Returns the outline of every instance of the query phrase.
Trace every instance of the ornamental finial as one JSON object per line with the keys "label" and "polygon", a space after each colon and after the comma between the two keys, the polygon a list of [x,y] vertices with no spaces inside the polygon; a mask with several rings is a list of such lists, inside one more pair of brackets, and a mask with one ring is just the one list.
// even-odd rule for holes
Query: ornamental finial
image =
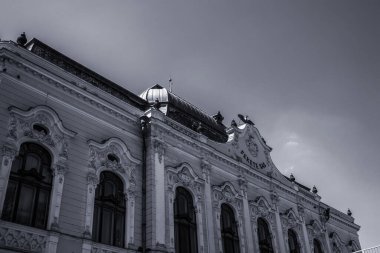
{"label": "ornamental finial", "polygon": [[17,39],[17,44],[23,46],[27,43],[27,39],[24,31]]}

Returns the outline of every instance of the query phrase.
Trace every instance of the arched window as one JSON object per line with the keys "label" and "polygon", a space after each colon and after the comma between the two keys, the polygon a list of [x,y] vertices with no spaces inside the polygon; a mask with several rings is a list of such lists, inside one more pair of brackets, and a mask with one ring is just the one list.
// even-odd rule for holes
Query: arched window
{"label": "arched window", "polygon": [[174,211],[175,233],[175,247],[177,253],[197,253],[197,239],[196,216],[195,211],[193,203],[193,199],[190,193],[185,189],[179,186],[176,190],[176,195],[174,205]]}
{"label": "arched window", "polygon": [[271,236],[268,224],[263,218],[258,218],[257,222],[258,226],[258,231],[257,229],[259,245],[260,253],[273,253],[273,249]]}
{"label": "arched window", "polygon": [[300,247],[298,242],[296,233],[291,229],[289,229],[288,232],[288,241],[289,249],[290,253],[300,253]]}
{"label": "arched window", "polygon": [[323,253],[320,241],[316,239],[313,240],[314,253]]}
{"label": "arched window", "polygon": [[226,253],[238,253],[240,252],[239,247],[239,240],[237,226],[234,213],[231,207],[226,204],[222,204],[221,207],[221,233],[223,245],[223,252]]}
{"label": "arched window", "polygon": [[108,171],[103,171],[100,175],[100,181],[95,194],[95,198],[93,230],[93,240],[102,243],[119,247],[124,247],[125,214],[126,212],[125,208],[124,185],[121,179],[113,173]]}
{"label": "arched window", "polygon": [[23,143],[20,148],[19,154],[13,161],[8,183],[4,206],[2,213],[2,219],[8,221],[39,228],[46,229],[49,210],[50,195],[52,186],[51,155],[41,146],[34,143]]}
{"label": "arched window", "polygon": [[341,252],[339,248],[335,242],[333,242],[333,252],[336,253],[340,253]]}

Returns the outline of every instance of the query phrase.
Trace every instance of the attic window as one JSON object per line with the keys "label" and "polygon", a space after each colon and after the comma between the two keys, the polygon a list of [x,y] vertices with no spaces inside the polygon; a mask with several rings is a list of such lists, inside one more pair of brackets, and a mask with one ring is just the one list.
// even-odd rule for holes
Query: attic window
{"label": "attic window", "polygon": [[33,130],[34,130],[40,133],[42,133],[40,132],[44,133],[46,136],[49,132],[48,128],[47,128],[44,126],[40,124],[34,124],[33,126]]}
{"label": "attic window", "polygon": [[112,154],[108,154],[107,158],[109,161],[118,163],[119,161],[118,157],[116,155]]}

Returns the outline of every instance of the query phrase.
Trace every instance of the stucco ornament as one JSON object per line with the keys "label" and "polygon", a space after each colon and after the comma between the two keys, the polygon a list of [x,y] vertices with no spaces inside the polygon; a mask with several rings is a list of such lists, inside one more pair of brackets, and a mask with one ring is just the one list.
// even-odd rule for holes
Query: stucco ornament
{"label": "stucco ornament", "polygon": [[281,214],[281,217],[282,227],[285,233],[289,229],[298,227],[298,226],[301,222],[301,220],[296,214],[292,208],[289,209],[285,211],[287,212]]}
{"label": "stucco ornament", "polygon": [[166,149],[167,147],[167,143],[166,145],[163,141],[156,139],[154,141],[153,147],[154,145],[154,151],[158,154],[159,162],[162,163],[162,158],[165,154]]}
{"label": "stucco ornament", "polygon": [[26,141],[33,141],[44,144],[50,148],[55,155],[55,163],[58,160],[67,160],[68,156],[68,139],[74,137],[76,133],[65,128],[55,111],[46,106],[38,106],[25,111],[13,106],[8,108],[10,115],[7,138],[8,138],[8,142],[15,144],[16,148]]}
{"label": "stucco ornament", "polygon": [[122,177],[127,184],[128,189],[130,192],[134,191],[135,185],[136,185],[134,176],[135,172],[135,167],[141,162],[133,157],[130,152],[128,148],[124,142],[117,138],[111,138],[101,143],[99,143],[92,140],[88,141],[90,154],[89,155],[89,166],[90,170],[89,175],[95,175],[98,177],[103,170],[109,170],[114,172]]}
{"label": "stucco ornament", "polygon": [[251,134],[246,141],[246,144],[248,149],[250,153],[253,157],[257,157],[259,149],[257,143],[256,145],[255,140],[253,136]]}
{"label": "stucco ornament", "polygon": [[166,167],[167,175],[168,189],[174,191],[176,187],[181,186],[186,188],[192,192],[195,197],[196,195],[198,199],[200,199],[203,191],[205,181],[199,177],[192,167],[187,163],[182,163],[177,166],[173,167],[169,166]]}
{"label": "stucco ornament", "polygon": [[23,251],[32,252],[44,252],[47,242],[47,236],[42,234],[20,230],[15,228],[5,227],[0,227],[0,246],[7,248],[15,248]]}
{"label": "stucco ornament", "polygon": [[242,209],[242,198],[243,198],[235,188],[231,182],[225,182],[221,185],[212,187],[213,197],[214,206],[218,208],[220,207],[222,203],[228,203],[234,207],[237,212],[241,215]]}
{"label": "stucco ornament", "polygon": [[343,242],[336,232],[333,232],[329,234],[330,241],[332,248],[333,253],[337,253],[344,252],[344,244]]}
{"label": "stucco ornament", "polygon": [[264,218],[269,222],[270,226],[273,226],[275,221],[274,220],[274,212],[275,210],[272,205],[268,202],[264,196],[260,196],[253,200],[249,201],[251,220],[255,223],[256,223],[258,218],[260,217]]}

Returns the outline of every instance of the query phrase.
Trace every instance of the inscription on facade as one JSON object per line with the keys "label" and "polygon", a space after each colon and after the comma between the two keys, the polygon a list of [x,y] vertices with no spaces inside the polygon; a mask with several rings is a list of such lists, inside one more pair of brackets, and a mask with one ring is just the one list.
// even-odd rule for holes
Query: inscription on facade
{"label": "inscription on facade", "polygon": [[244,151],[245,150],[241,150],[240,153],[245,161],[252,167],[256,169],[263,169],[267,167],[267,166],[264,162],[262,163],[257,163],[255,162],[251,159],[249,157]]}

